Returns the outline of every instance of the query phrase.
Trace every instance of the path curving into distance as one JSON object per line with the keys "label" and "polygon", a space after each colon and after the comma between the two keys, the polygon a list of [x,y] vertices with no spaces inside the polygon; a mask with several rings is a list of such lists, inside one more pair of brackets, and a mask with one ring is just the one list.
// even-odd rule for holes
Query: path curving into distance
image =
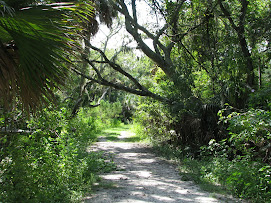
{"label": "path curving into distance", "polygon": [[114,154],[114,161],[117,165],[118,170],[110,173],[101,175],[103,181],[111,185],[109,188],[101,188],[95,192],[95,194],[84,198],[84,203],[166,203],[186,203],[190,202],[202,203],[225,202],[237,202],[232,200],[225,200],[211,197],[210,193],[203,191],[191,181],[182,181],[180,176],[175,166],[155,156],[152,152],[150,147],[140,143],[123,142],[132,134],[127,131],[122,131],[116,141],[112,142],[108,142],[104,136],[95,145],[91,146],[91,150],[101,150],[108,154]]}

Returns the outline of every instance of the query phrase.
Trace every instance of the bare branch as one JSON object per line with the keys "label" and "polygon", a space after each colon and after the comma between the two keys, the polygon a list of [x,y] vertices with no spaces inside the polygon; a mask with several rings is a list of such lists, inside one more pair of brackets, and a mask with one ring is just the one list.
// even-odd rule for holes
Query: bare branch
{"label": "bare branch", "polygon": [[207,68],[195,58],[192,54],[185,46],[182,42],[180,42],[182,46],[185,50],[197,64],[199,64],[200,67],[206,71],[206,73],[210,74]]}
{"label": "bare branch", "polygon": [[245,31],[244,30],[245,17],[247,9],[247,7],[249,3],[247,0],[241,0],[242,6],[241,10],[241,14],[239,18],[239,29],[242,29],[241,32]]}
{"label": "bare branch", "polygon": [[168,24],[164,25],[162,29],[159,30],[153,40],[153,45],[156,52],[157,54],[158,52],[161,56],[161,54],[157,46],[158,45],[164,52],[164,53],[168,52],[165,46],[162,45],[159,40],[160,37],[168,27]]}
{"label": "bare branch", "polygon": [[111,38],[115,35],[119,33],[119,32],[122,28],[122,26],[120,22],[118,21],[117,25],[115,25],[117,26],[112,28],[113,31],[107,36],[106,35],[106,39],[104,43],[104,47],[103,51],[105,52],[107,48],[108,42],[110,39]]}
{"label": "bare branch", "polygon": [[228,19],[232,27],[237,33],[240,46],[244,56],[246,60],[247,66],[247,85],[251,87],[255,86],[254,85],[254,76],[255,78],[254,71],[254,67],[253,62],[250,51],[249,51],[246,39],[244,33],[245,32],[244,25],[247,8],[249,2],[246,0],[241,0],[242,7],[241,10],[241,14],[239,17],[239,26],[236,26],[232,18],[230,13],[224,6],[222,2],[223,2],[223,0],[219,0],[219,4],[221,9],[224,14]]}
{"label": "bare branch", "polygon": [[[133,82],[137,87],[138,88],[141,90],[145,89],[144,88],[134,77],[125,71],[117,64],[109,60],[103,51],[98,48],[93,46],[93,45],[90,44],[90,42],[87,42],[87,46],[96,51],[99,52],[104,59],[106,63],[110,65],[111,68],[112,66],[112,68],[120,73],[125,76]],[[93,63],[87,59],[84,59],[90,64],[93,68]],[[102,75],[98,74],[98,77],[101,78],[101,76]],[[97,74],[98,69],[95,70],[95,67],[94,69]]]}
{"label": "bare branch", "polygon": [[88,106],[92,107],[96,107],[100,106],[100,103],[103,98],[104,100],[104,98],[106,94],[110,88],[111,87],[108,88],[104,91],[102,95],[99,99],[97,103],[98,104],[92,105],[91,104]]}
{"label": "bare branch", "polygon": [[230,13],[229,12],[224,6],[222,2],[224,1],[222,0],[217,1],[219,2],[219,5],[221,9],[224,14],[228,19],[230,23],[234,29],[235,30],[238,32],[238,28],[235,24],[232,18]]}
{"label": "bare branch", "polygon": [[97,75],[99,79],[103,79],[101,75],[99,69],[98,71],[98,67],[97,69],[96,67],[92,62],[85,58],[84,60],[93,68]]}
{"label": "bare branch", "polygon": [[132,8],[134,23],[135,27],[137,30],[138,21],[137,20],[137,16],[136,7],[135,0],[132,0]]}
{"label": "bare branch", "polygon": [[76,69],[72,67],[71,66],[71,70],[75,72],[75,73],[84,77],[89,80],[98,84],[110,87],[130,93],[137,95],[142,96],[150,97],[159,101],[167,103],[171,103],[173,102],[168,99],[163,97],[154,93],[153,93],[146,89],[142,90],[138,90],[125,86],[121,84],[117,84],[106,80],[104,79],[98,80],[91,77],[87,75],[82,73]]}
{"label": "bare branch", "polygon": [[[141,50],[152,60],[171,78],[173,78],[174,72],[172,69],[173,64],[170,58],[170,53],[167,49],[158,39],[162,34],[163,32],[163,28],[160,32],[159,31],[157,36],[154,35],[150,32],[144,27],[139,25],[136,20],[130,15],[127,7],[123,0],[118,0],[119,5],[118,5],[112,1],[111,2],[115,8],[117,10],[125,16],[125,25],[126,29],[133,37],[138,44]],[[143,40],[141,35],[137,31],[140,30],[144,33],[151,39],[162,49],[166,56],[162,56],[157,47],[155,48],[156,52],[155,52],[148,46],[146,44]]]}

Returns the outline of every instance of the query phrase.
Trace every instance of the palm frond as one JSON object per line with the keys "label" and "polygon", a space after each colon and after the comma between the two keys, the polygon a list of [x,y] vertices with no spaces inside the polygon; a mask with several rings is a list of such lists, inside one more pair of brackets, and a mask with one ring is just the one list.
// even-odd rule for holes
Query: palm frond
{"label": "palm frond", "polygon": [[[64,12],[60,11],[59,5],[44,5],[21,10],[14,17],[6,16],[0,17],[0,33],[4,35],[0,35],[0,96],[7,105],[17,95],[26,110],[35,109],[46,100],[53,100],[54,91],[64,84],[68,69],[65,64],[69,63],[67,55],[72,52],[71,47],[75,42],[68,36],[74,33],[74,27],[65,27],[63,17]],[[69,9],[70,4],[65,4],[65,9]],[[13,44],[12,48],[9,48],[9,44]]]}
{"label": "palm frond", "polygon": [[8,6],[5,1],[2,1],[0,0],[0,14],[3,16],[7,15],[5,14],[12,16],[14,15],[14,9]]}

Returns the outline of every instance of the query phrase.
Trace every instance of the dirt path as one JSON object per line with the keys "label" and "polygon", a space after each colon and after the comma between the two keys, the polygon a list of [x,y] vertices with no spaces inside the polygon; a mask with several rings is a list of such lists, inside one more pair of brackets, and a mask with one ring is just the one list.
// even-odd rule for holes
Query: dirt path
{"label": "dirt path", "polygon": [[111,172],[112,173],[102,175],[103,181],[111,183],[111,187],[98,190],[96,194],[85,198],[84,202],[89,203],[144,203],[148,202],[159,203],[166,202],[175,203],[198,202],[202,203],[204,202],[208,203],[215,202],[235,202],[233,201],[225,201],[221,199],[211,197],[209,193],[202,191],[192,181],[181,181],[180,177],[174,166],[159,158],[154,155],[149,147],[139,143],[134,143],[122,142],[130,135],[123,131],[117,142],[107,142],[105,138],[101,138],[99,142],[92,146],[92,150],[102,150],[108,153],[114,153],[114,160],[119,170]]}

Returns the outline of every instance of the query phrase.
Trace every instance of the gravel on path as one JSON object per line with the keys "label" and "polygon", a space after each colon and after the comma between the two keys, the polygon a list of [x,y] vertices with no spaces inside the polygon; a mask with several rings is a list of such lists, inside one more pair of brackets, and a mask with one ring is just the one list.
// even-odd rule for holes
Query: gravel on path
{"label": "gravel on path", "polygon": [[180,203],[195,202],[202,203],[225,202],[237,202],[235,201],[226,199],[222,196],[214,198],[210,193],[203,191],[191,181],[182,181],[180,176],[175,166],[156,156],[148,146],[140,143],[122,142],[130,135],[125,131],[123,131],[117,142],[107,142],[105,138],[101,138],[96,144],[91,147],[91,150],[105,151],[108,155],[110,153],[114,154],[114,161],[117,165],[118,170],[110,173],[101,175],[103,181],[111,184],[112,186],[108,188],[102,188],[99,190],[95,191],[95,194],[84,198],[84,203],[165,203]]}

